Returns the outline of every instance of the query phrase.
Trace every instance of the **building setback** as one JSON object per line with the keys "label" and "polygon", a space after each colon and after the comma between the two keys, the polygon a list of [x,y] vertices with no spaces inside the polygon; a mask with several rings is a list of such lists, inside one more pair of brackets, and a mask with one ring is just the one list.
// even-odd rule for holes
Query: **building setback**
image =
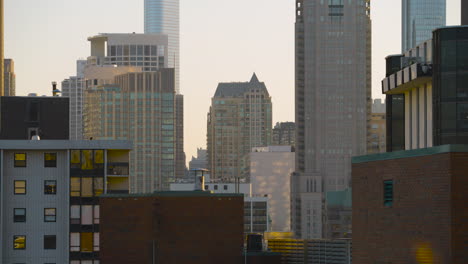
{"label": "building setback", "polygon": [[32,136],[37,135],[42,139],[47,139],[60,140],[69,139],[69,99],[60,97],[40,97],[32,96],[26,97],[6,96],[0,98],[0,139],[21,140],[29,140]]}
{"label": "building setback", "polygon": [[208,163],[212,179],[226,179],[233,180],[237,178],[241,178],[248,179],[249,167],[248,155],[253,147],[264,146],[270,145],[272,133],[272,107],[271,98],[264,83],[259,81],[255,73],[249,82],[227,83],[219,83],[208,114],[207,131],[207,141]]}
{"label": "building setback", "polygon": [[16,76],[14,70],[14,61],[11,59],[4,59],[4,92],[3,96],[15,96],[16,94]]}
{"label": "building setback", "polygon": [[191,192],[158,192],[146,195],[109,195],[101,196],[101,264],[154,263],[177,264],[183,263],[206,264],[224,263],[228,264],[241,263],[243,248],[243,198],[241,194],[216,194],[200,191]]}
{"label": "building setback", "polygon": [[126,141],[95,141],[41,140],[0,140],[0,157],[2,165],[0,175],[2,180],[0,200],[1,208],[0,234],[3,243],[0,249],[0,263],[68,263],[72,264],[89,263],[98,263],[100,252],[100,213],[98,196],[104,193],[128,193],[128,154],[131,148],[131,143]]}
{"label": "building setback", "polygon": [[174,78],[174,69],[162,69],[156,72],[130,73],[115,76],[114,84],[100,85],[87,90],[84,121],[85,125],[85,137],[97,139],[124,139],[133,141],[134,145],[130,158],[133,165],[130,169],[131,193],[146,193],[158,190],[169,190],[169,183],[175,180],[175,101]]}
{"label": "building setback", "polygon": [[292,228],[297,238],[311,239],[324,237],[322,220],[327,218],[324,213],[325,192],[343,190],[349,187],[351,179],[351,170],[350,161],[352,156],[366,154],[367,128],[371,110],[371,37],[370,0],[360,1],[334,1],[296,0],[295,48],[296,72],[295,104],[296,116],[296,170],[292,177],[291,192],[291,210]]}

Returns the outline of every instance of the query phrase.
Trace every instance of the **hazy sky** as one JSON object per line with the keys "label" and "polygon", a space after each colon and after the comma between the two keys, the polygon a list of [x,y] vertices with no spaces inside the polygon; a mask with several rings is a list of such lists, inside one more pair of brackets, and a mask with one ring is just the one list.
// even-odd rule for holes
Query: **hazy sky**
{"label": "hazy sky", "polygon": [[[180,0],[181,10],[181,91],[185,96],[185,148],[188,162],[196,152],[196,147],[206,147],[206,115],[218,82],[241,81],[248,81],[255,71],[260,80],[265,82],[273,101],[273,122],[294,120],[294,0]],[[30,93],[51,95],[51,81],[61,82],[64,78],[75,75],[75,61],[80,58],[86,58],[89,54],[89,45],[86,37],[101,33],[143,32],[143,0],[5,0],[5,57],[14,59],[17,78],[17,95],[26,95]],[[373,38],[373,97],[381,99],[380,82],[384,75],[385,66],[384,59],[387,55],[400,53],[400,41],[401,21],[400,0],[372,0]],[[460,0],[447,0],[447,25],[456,25],[460,23]]]}

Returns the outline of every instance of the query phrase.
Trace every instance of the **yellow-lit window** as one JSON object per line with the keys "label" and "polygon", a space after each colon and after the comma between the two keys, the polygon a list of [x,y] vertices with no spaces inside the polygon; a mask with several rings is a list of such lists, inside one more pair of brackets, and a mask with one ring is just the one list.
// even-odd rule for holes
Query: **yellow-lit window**
{"label": "yellow-lit window", "polygon": [[57,167],[57,154],[55,153],[44,153],[44,167]]}
{"label": "yellow-lit window", "polygon": [[81,164],[81,154],[80,150],[72,150],[71,153],[71,160],[70,162],[72,166],[72,168],[79,168]]}
{"label": "yellow-lit window", "polygon": [[26,167],[26,153],[15,153],[14,156],[14,167]]}
{"label": "yellow-lit window", "polygon": [[104,162],[104,151],[102,150],[95,150],[94,153],[94,159],[96,164],[103,164]]}
{"label": "yellow-lit window", "polygon": [[70,195],[73,197],[77,197],[81,196],[81,179],[77,177],[72,177],[71,180]]}
{"label": "yellow-lit window", "polygon": [[82,156],[81,169],[84,170],[90,170],[94,168],[93,159],[93,151],[91,150],[82,150]]}
{"label": "yellow-lit window", "polygon": [[18,181],[14,181],[14,194],[17,195],[22,195],[26,194],[26,181],[24,180],[16,180]]}
{"label": "yellow-lit window", "polygon": [[81,246],[80,251],[83,252],[93,252],[93,233],[81,233]]}
{"label": "yellow-lit window", "polygon": [[26,248],[26,236],[22,235],[16,235],[18,236],[14,236],[14,244],[13,246],[14,250],[25,250]]}
{"label": "yellow-lit window", "polygon": [[93,195],[93,179],[91,178],[82,178],[82,189],[81,196],[84,197],[92,197]]}
{"label": "yellow-lit window", "polygon": [[104,186],[104,182],[103,178],[94,178],[94,195],[97,196],[101,195],[103,192]]}

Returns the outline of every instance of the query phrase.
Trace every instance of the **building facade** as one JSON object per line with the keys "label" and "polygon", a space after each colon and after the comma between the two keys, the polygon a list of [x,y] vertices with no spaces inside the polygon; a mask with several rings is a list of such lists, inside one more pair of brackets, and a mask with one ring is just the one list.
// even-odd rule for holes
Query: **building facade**
{"label": "building facade", "polygon": [[[230,264],[241,263],[243,247],[243,232],[242,228],[243,218],[242,210],[243,206],[242,195],[234,194],[216,194],[200,191],[192,192],[160,192],[144,195],[108,195],[101,198],[101,255],[101,264],[154,263],[176,264],[185,263],[207,263],[211,264],[222,263]],[[129,210],[135,213],[128,214]]]}
{"label": "building facade", "polygon": [[67,79],[64,79],[61,84],[62,97],[66,97],[70,98],[70,130],[70,139],[75,140],[79,140],[83,139],[83,117],[84,93],[85,88],[84,73],[85,68],[87,61],[85,60],[77,60],[77,69],[76,76],[72,76]]}
{"label": "building facade", "polygon": [[69,139],[69,99],[61,97],[44,97],[30,96],[26,97],[14,96],[5,96],[0,98],[0,139],[19,140],[29,140],[34,136],[38,136],[42,139],[51,140],[64,140]]}
{"label": "building facade", "polygon": [[432,38],[432,30],[446,25],[446,0],[402,0],[402,53],[403,53],[410,49],[414,48],[419,44],[427,40]]}
{"label": "building facade", "polygon": [[176,146],[176,172],[175,174],[176,178],[182,178],[185,176],[187,168],[186,167],[186,158],[184,150],[184,96],[181,94],[175,94],[175,103],[176,107],[175,114],[175,130],[176,140],[175,138]]}
{"label": "building facade", "polygon": [[295,123],[293,122],[277,122],[273,130],[272,145],[276,145],[281,146],[279,145],[291,146],[295,147]]}
{"label": "building facade", "polygon": [[14,61],[11,59],[4,59],[4,91],[3,96],[15,96],[16,94],[16,76],[14,70]]}
{"label": "building facade", "polygon": [[89,263],[99,263],[100,255],[100,213],[98,196],[105,193],[128,193],[128,171],[129,163],[128,154],[131,148],[130,142],[122,141],[79,141],[57,140],[0,140],[2,167],[0,171],[2,180],[1,195],[1,226],[0,231],[3,243],[0,249],[0,263],[68,263],[72,264]]}
{"label": "building facade", "polygon": [[180,46],[179,42],[180,36],[179,5],[179,0],[144,0],[144,32],[147,34],[163,34],[168,36],[168,65],[167,67],[176,69],[176,92],[180,94],[179,81],[180,63],[179,50]]}
{"label": "building facade", "polygon": [[206,169],[208,168],[207,157],[207,149],[197,148],[197,157],[192,157],[191,161],[189,163],[189,170],[198,169]]}
{"label": "building facade", "polygon": [[248,179],[249,167],[248,155],[253,147],[264,146],[271,145],[272,129],[272,107],[271,98],[264,83],[259,81],[255,73],[249,82],[229,83],[220,83],[212,100],[212,104],[208,113],[207,132],[207,141],[208,165],[212,179],[226,179],[233,180],[237,178],[241,178]]}
{"label": "building facade", "polygon": [[104,140],[115,139],[131,140],[135,146],[129,158],[134,165],[130,169],[131,193],[146,193],[158,190],[169,190],[169,182],[175,182],[175,106],[174,69],[163,69],[156,72],[130,73],[115,76],[113,84],[101,85],[87,90],[87,95],[85,107],[84,132],[86,138],[100,139]]}
{"label": "building facade", "polygon": [[294,172],[295,164],[294,159],[295,157],[294,152],[291,152],[291,146],[270,146],[266,147],[260,147],[254,148],[250,154],[250,178],[253,192],[259,194],[267,194],[269,201],[269,215],[271,219],[270,230],[276,232],[289,232],[291,227],[290,222],[290,175]]}
{"label": "building facade", "polygon": [[336,0],[330,1],[296,0],[295,44],[296,74],[295,102],[296,118],[296,170],[292,177],[291,194],[291,210],[292,228],[298,238],[323,238],[323,228],[322,224],[325,192],[343,190],[350,186],[351,174],[350,160],[352,156],[366,153],[367,127],[371,109],[371,36],[370,1],[350,1]]}
{"label": "building facade", "polygon": [[381,103],[381,99],[375,99],[372,105],[372,109],[371,118],[369,122],[368,129],[368,141],[367,152],[368,154],[375,153],[379,153],[386,152],[386,122],[385,103]]}

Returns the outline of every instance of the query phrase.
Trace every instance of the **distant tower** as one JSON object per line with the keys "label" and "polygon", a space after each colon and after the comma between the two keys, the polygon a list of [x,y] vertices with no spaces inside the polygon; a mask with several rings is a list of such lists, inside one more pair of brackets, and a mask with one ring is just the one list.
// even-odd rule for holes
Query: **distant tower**
{"label": "distant tower", "polygon": [[442,27],[446,25],[446,0],[402,0],[402,54],[422,42],[432,38],[432,31],[437,28]]}
{"label": "distant tower", "polygon": [[169,62],[168,68],[176,68],[176,92],[180,94],[179,81],[179,33],[180,29],[179,14],[179,0],[145,0],[144,5],[144,25],[146,34],[163,34],[168,35],[168,64]]}
{"label": "distant tower", "polygon": [[0,49],[0,96],[4,96],[4,1],[0,0],[0,39],[1,37],[0,44],[1,46]]}

